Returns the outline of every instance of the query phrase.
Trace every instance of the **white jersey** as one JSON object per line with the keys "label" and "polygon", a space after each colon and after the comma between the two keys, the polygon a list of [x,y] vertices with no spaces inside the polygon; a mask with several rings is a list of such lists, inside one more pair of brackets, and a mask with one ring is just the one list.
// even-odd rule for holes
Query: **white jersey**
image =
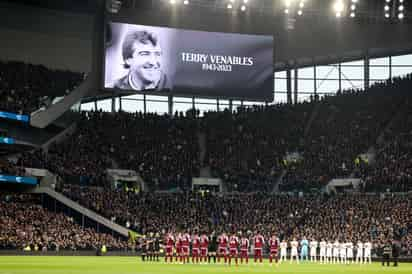
{"label": "white jersey", "polygon": [[328,257],[332,257],[333,244],[330,242],[328,242],[327,245],[326,256]]}
{"label": "white jersey", "polygon": [[347,253],[347,257],[349,258],[353,258],[353,244],[352,242],[348,242],[346,243]]}
{"label": "white jersey", "polygon": [[333,245],[333,257],[339,257],[339,255],[340,243],[336,241],[335,241]]}
{"label": "white jersey", "polygon": [[281,256],[286,256],[287,252],[287,242],[283,241],[280,243],[280,252]]}
{"label": "white jersey", "polygon": [[297,256],[298,254],[298,247],[299,243],[296,241],[292,241],[291,244],[291,256]]}
{"label": "white jersey", "polygon": [[341,243],[340,246],[340,252],[339,250],[340,256],[341,258],[345,258],[346,256],[346,243]]}
{"label": "white jersey", "polygon": [[318,243],[317,241],[311,241],[310,244],[310,256],[316,256],[317,253]]}
{"label": "white jersey", "polygon": [[325,241],[321,241],[320,244],[320,256],[326,256],[326,251],[327,243]]}
{"label": "white jersey", "polygon": [[362,258],[363,256],[363,244],[362,242],[358,242],[357,245],[357,255],[356,255],[358,258]]}
{"label": "white jersey", "polygon": [[372,243],[368,242],[367,241],[364,245],[364,257],[371,257],[371,255]]}

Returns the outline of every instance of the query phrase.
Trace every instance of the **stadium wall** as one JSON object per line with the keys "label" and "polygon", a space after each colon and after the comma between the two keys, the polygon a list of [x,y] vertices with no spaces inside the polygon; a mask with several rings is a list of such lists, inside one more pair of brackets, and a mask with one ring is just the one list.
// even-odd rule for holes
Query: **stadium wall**
{"label": "stadium wall", "polygon": [[51,68],[67,69],[73,71],[90,72],[92,59],[92,43],[93,15],[82,13],[72,13],[54,10],[49,10],[20,5],[0,3],[0,36],[2,40],[0,47],[1,60],[6,60],[21,61],[34,64],[42,64]]}

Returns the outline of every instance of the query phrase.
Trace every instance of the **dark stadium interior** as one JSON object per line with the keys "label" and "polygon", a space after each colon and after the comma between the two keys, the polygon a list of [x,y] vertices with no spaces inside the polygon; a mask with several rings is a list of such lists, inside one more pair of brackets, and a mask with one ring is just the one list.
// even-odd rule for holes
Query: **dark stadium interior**
{"label": "dark stadium interior", "polygon": [[[4,39],[0,46],[0,254],[63,251],[100,253],[103,249],[123,255],[141,255],[152,242],[180,233],[217,235],[242,233],[251,240],[260,233],[268,241],[275,234],[279,241],[291,242],[293,238],[344,243],[372,242],[372,259],[381,258],[389,241],[405,260],[412,259],[412,4],[405,4],[405,18],[399,16],[401,1],[393,1],[389,18],[384,17],[385,1],[359,1],[356,18],[349,17],[349,12],[340,18],[322,1],[309,1],[299,16],[295,4],[293,14],[286,14],[283,1],[256,1],[241,12],[242,0],[227,8],[230,1],[194,0],[179,6],[168,1],[124,0],[118,12],[109,9],[111,1],[83,0],[48,1],[32,0],[2,0],[0,4],[0,33]],[[163,93],[152,90],[158,86],[152,80],[149,90],[104,88],[106,38],[110,22],[225,33],[272,35],[274,60],[265,60],[273,66],[273,101],[257,101],[252,98],[181,95],[177,89]],[[129,85],[133,74],[122,74]],[[123,65],[131,60],[122,53]],[[264,254],[270,256],[270,247],[266,244]],[[147,46],[154,42],[136,41]],[[192,88],[196,81],[187,79]],[[22,115],[29,117],[24,123]]]}

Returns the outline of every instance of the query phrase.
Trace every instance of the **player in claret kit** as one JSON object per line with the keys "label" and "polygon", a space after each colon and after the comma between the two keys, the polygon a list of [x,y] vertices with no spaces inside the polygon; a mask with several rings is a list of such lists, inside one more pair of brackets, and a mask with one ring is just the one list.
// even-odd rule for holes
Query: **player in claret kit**
{"label": "player in claret kit", "polygon": [[202,263],[206,263],[207,261],[208,252],[209,238],[206,234],[207,233],[203,233],[200,238],[200,244],[201,254],[200,260]]}
{"label": "player in claret kit", "polygon": [[182,249],[183,259],[183,263],[189,263],[190,244],[191,239],[190,234],[186,232],[182,236]]}
{"label": "player in claret kit", "polygon": [[197,232],[197,230],[196,229],[194,233],[192,236],[192,263],[199,263],[200,251],[200,238]]}
{"label": "player in claret kit", "polygon": [[220,263],[221,258],[224,257],[224,260],[226,264],[227,262],[227,250],[228,242],[229,240],[227,235],[224,232],[219,236],[218,241],[218,262]]}
{"label": "player in claret kit", "polygon": [[178,232],[178,233],[175,240],[176,252],[176,262],[183,263],[183,250],[182,246],[183,236],[181,232]]}
{"label": "player in claret kit", "polygon": [[273,258],[275,261],[276,265],[278,265],[278,255],[279,245],[279,241],[275,234],[273,234],[269,241],[269,246],[270,250],[269,259],[270,264],[272,267]]}
{"label": "player in claret kit", "polygon": [[170,232],[166,235],[165,240],[165,261],[167,264],[168,257],[171,264],[173,261],[173,248],[175,241],[175,239],[172,233]]}
{"label": "player in claret kit", "polygon": [[240,258],[242,265],[245,258],[245,263],[248,264],[249,254],[248,255],[249,247],[249,240],[246,235],[246,232],[245,234],[241,234],[240,245]]}
{"label": "player in claret kit", "polygon": [[264,237],[259,233],[261,232],[257,231],[255,236],[254,237],[254,261],[255,265],[256,263],[259,258],[259,262],[262,263],[263,263],[263,258],[262,254],[264,245],[265,244]]}
{"label": "player in claret kit", "polygon": [[236,259],[235,260],[236,265],[238,265],[238,251],[239,239],[236,234],[237,233],[233,232],[229,239],[229,256],[228,261],[230,266],[232,258]]}

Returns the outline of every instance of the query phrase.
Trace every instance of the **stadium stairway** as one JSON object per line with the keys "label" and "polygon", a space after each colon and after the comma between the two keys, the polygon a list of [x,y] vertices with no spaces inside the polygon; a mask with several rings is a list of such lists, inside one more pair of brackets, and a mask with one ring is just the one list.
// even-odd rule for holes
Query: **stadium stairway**
{"label": "stadium stairway", "polygon": [[199,154],[199,163],[203,164],[205,159],[207,150],[206,139],[206,133],[202,132],[198,132],[197,136],[200,153]]}
{"label": "stadium stairway", "polygon": [[207,167],[203,167],[201,168],[199,173],[201,174],[198,176],[206,178],[210,178],[212,177],[211,170],[209,166],[205,166]]}
{"label": "stadium stairway", "polygon": [[315,105],[315,106],[308,121],[305,126],[304,132],[304,136],[308,136],[307,135],[309,132],[314,120],[316,119],[320,110],[320,107],[321,105],[318,101]]}
{"label": "stadium stairway", "polygon": [[[385,132],[389,131],[389,130],[393,125],[394,123],[400,119],[403,119],[403,115],[405,112],[405,108],[406,110],[409,106],[408,101],[406,100],[397,108],[397,112],[393,115],[392,119],[388,122],[377,137],[376,142],[369,147],[366,153],[370,155],[369,165],[374,165],[376,154],[377,148],[383,146],[384,142]],[[351,174],[347,177],[349,178],[353,178],[355,177],[356,169],[351,172]]]}
{"label": "stadium stairway", "polygon": [[207,144],[206,142],[207,138],[206,133],[202,132],[198,132],[197,136],[199,148],[199,163],[201,164],[200,173],[200,177],[211,178],[212,176],[210,166],[204,166],[206,154],[207,152]]}
{"label": "stadium stairway", "polygon": [[45,194],[51,197],[57,201],[87,217],[88,218],[105,227],[112,230],[117,233],[127,238],[129,234],[129,230],[117,224],[98,214],[93,211],[86,208],[68,198],[62,194],[55,191],[49,187],[41,186],[43,187],[38,187],[31,190],[30,193]]}
{"label": "stadium stairway", "polygon": [[81,99],[87,95],[93,87],[94,80],[90,78],[92,77],[87,77],[77,88],[58,102],[52,105],[48,108],[43,110],[38,110],[32,113],[30,117],[30,125],[34,127],[41,128],[45,128],[56,120],[65,113],[70,110],[73,106],[81,101]]}
{"label": "stadium stairway", "polygon": [[272,193],[276,193],[279,192],[279,186],[282,181],[284,176],[287,174],[287,170],[283,169],[281,173],[274,184],[272,189]]}

